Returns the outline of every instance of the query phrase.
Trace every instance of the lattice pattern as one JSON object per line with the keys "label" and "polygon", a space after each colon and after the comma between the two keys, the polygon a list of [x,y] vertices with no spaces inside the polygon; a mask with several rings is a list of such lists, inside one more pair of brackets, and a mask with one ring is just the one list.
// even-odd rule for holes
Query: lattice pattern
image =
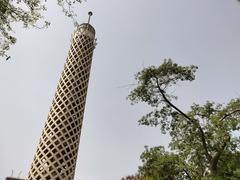
{"label": "lattice pattern", "polygon": [[47,121],[44,127],[31,167],[28,177],[28,180],[73,180],[74,178],[77,155],[80,140],[80,136],[86,98],[91,64],[94,45],[95,29],[88,24],[82,24],[77,29],[74,35],[68,56],[59,82],[57,88],[48,116]]}

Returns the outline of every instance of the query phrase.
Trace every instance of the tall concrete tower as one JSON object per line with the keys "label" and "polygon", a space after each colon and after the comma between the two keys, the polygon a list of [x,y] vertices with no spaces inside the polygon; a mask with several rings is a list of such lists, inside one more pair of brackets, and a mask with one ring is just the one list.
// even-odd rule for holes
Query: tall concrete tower
{"label": "tall concrete tower", "polygon": [[[90,25],[88,19],[88,23],[85,23],[78,26],[74,34],[66,62],[60,79],[57,88],[41,137],[28,176],[28,180],[73,180],[74,178],[77,157],[84,111],[86,99],[89,77],[92,59],[93,51],[95,47],[95,29]],[[91,11],[88,18],[92,15]]]}

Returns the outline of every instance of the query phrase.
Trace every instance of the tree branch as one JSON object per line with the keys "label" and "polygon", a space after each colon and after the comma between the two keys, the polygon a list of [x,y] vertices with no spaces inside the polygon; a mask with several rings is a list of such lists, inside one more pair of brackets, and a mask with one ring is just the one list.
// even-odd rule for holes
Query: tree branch
{"label": "tree branch", "polygon": [[210,164],[210,170],[212,175],[216,174],[217,172],[217,165],[221,155],[223,152],[227,144],[228,143],[226,142],[230,140],[230,136],[228,136],[228,138],[223,144],[220,148],[218,152],[214,155]]}
{"label": "tree branch", "polygon": [[240,112],[240,109],[236,109],[238,110],[235,110],[229,113],[224,115],[220,120],[221,121],[222,121],[228,117],[238,112]]}
{"label": "tree branch", "polygon": [[193,180],[192,179],[190,175],[186,169],[183,169],[183,170],[186,174],[189,179],[189,180]]}
{"label": "tree branch", "polygon": [[187,119],[191,121],[192,123],[192,119],[189,117],[183,112],[168,100],[165,94],[164,90],[162,90],[159,84],[158,79],[157,77],[156,79],[157,87],[163,98],[166,102],[168,104],[176,110]]}
{"label": "tree branch", "polygon": [[201,137],[201,142],[202,140],[203,147],[205,151],[205,154],[209,162],[211,161],[212,157],[209,153],[208,151],[205,135],[203,130],[199,123],[196,119],[192,119],[188,116],[182,111],[169,101],[166,96],[164,91],[161,88],[159,84],[158,79],[159,78],[155,77],[157,85],[157,87],[163,98],[166,102],[168,104],[177,111],[183,116],[187,119],[188,119],[192,124],[194,120],[198,125],[198,129],[200,133]]}

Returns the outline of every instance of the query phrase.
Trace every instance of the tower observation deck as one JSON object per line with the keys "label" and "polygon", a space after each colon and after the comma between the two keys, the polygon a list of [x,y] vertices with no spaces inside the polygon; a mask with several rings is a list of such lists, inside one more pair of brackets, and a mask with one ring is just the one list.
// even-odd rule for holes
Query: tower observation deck
{"label": "tower observation deck", "polygon": [[58,84],[56,92],[43,130],[40,139],[28,176],[28,180],[73,180],[74,178],[77,157],[84,111],[87,93],[92,57],[95,46],[95,30],[89,23],[85,23],[78,26],[73,36],[70,48],[66,62]]}

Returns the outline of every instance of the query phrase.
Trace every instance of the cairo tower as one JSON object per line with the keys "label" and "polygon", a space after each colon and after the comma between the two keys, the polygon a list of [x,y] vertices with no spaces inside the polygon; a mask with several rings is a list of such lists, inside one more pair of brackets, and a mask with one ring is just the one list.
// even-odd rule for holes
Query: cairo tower
{"label": "cairo tower", "polygon": [[[84,111],[88,86],[90,72],[93,53],[95,46],[95,29],[90,25],[88,19],[88,23],[84,23],[78,26],[73,36],[70,48],[66,62],[58,84],[56,92],[43,130],[40,139],[28,176],[28,180],[73,180],[74,178],[77,157]],[[93,13],[89,12],[89,19],[92,14]]]}

